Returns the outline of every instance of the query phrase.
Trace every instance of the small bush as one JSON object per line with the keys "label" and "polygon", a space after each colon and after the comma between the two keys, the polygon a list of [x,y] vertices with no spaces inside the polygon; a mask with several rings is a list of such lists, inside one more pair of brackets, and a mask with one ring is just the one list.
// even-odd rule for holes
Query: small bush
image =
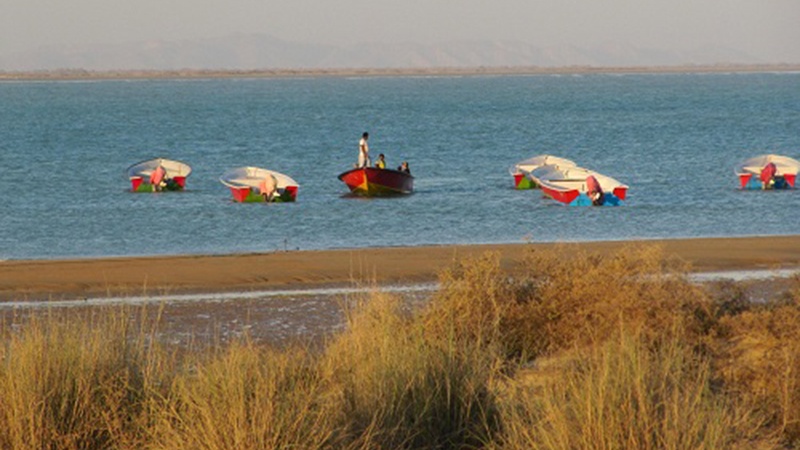
{"label": "small bush", "polygon": [[615,333],[621,323],[631,330],[651,340],[669,338],[670,330],[680,329],[700,340],[714,323],[711,303],[703,291],[689,282],[685,275],[686,267],[678,262],[666,259],[658,246],[644,247],[627,247],[606,257],[583,253],[564,255],[567,247],[552,251],[532,251],[527,262],[529,274],[524,282],[530,287],[528,296],[522,299],[509,321],[510,329],[523,352],[532,355],[547,355],[565,349],[602,343]]}

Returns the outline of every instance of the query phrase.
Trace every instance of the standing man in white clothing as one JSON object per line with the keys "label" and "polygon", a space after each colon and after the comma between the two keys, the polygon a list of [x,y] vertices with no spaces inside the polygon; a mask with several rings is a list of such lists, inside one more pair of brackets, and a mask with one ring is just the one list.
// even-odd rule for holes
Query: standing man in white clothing
{"label": "standing man in white clothing", "polygon": [[358,168],[369,167],[370,163],[369,154],[369,148],[367,143],[369,136],[369,132],[364,132],[361,139],[359,143],[359,147]]}

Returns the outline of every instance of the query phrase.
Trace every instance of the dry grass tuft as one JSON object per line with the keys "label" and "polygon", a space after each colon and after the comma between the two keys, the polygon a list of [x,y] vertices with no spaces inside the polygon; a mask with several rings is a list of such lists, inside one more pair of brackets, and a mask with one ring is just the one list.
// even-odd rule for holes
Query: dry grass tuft
{"label": "dry grass tuft", "polygon": [[452,335],[432,333],[427,330],[421,316],[404,311],[399,299],[383,294],[373,294],[360,310],[351,317],[348,330],[332,342],[325,356],[324,366],[341,400],[342,416],[348,419],[342,427],[345,441],[354,448],[415,448],[466,448],[475,447],[488,440],[495,411],[494,398],[489,387],[491,379],[496,375],[497,356],[480,346],[457,342]]}
{"label": "dry grass tuft", "polygon": [[0,448],[27,449],[89,449],[115,447],[136,447],[146,443],[148,417],[156,406],[150,400],[162,390],[163,383],[172,376],[171,360],[151,339],[151,330],[134,326],[128,318],[130,310],[111,312],[103,310],[98,313],[77,316],[32,318],[22,331],[5,330],[0,355]]}
{"label": "dry grass tuft", "polygon": [[499,254],[487,253],[481,257],[464,261],[442,272],[439,278],[441,287],[433,296],[429,305],[420,315],[428,334],[444,336],[458,343],[473,346],[501,346],[495,350],[511,353],[514,347],[508,339],[509,325],[508,321],[517,305],[521,291],[520,286],[501,271]]}
{"label": "dry grass tuft", "polygon": [[767,426],[782,436],[788,442],[800,443],[800,300],[798,284],[784,296],[785,301],[777,304],[753,305],[750,310],[737,315],[726,316],[721,319],[721,339],[717,365],[718,376],[729,393],[753,410],[759,412],[768,419]]}
{"label": "dry grass tuft", "polygon": [[595,347],[582,349],[561,362],[561,377],[537,380],[536,369],[520,376],[512,382],[513,394],[508,396],[503,409],[504,435],[499,447],[507,449],[686,449],[751,448],[755,446],[770,447],[772,442],[755,440],[758,423],[746,411],[738,409],[712,391],[710,365],[677,337],[663,343],[654,349],[646,336],[620,332],[615,338]]}
{"label": "dry grass tuft", "polygon": [[153,428],[153,448],[174,449],[237,449],[324,448],[332,436],[336,409],[326,396],[324,385],[309,354],[299,349],[278,352],[256,347],[247,340],[230,344],[211,355],[198,355],[186,362],[171,386],[170,393],[158,415]]}

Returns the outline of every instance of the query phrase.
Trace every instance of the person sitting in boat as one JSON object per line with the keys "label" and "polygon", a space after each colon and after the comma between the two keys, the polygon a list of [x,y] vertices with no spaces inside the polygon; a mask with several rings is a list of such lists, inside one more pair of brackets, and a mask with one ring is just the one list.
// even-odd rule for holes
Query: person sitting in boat
{"label": "person sitting in boat", "polygon": [[150,174],[150,183],[153,187],[153,191],[160,191],[163,185],[165,185],[166,170],[161,164]]}
{"label": "person sitting in boat", "polygon": [[592,205],[597,206],[602,206],[605,201],[605,197],[599,182],[592,174],[586,180],[586,188],[587,194],[592,202]]}
{"label": "person sitting in boat", "polygon": [[367,143],[369,136],[369,132],[364,132],[360,141],[359,145],[358,168],[369,167],[370,164],[368,143]]}
{"label": "person sitting in boat", "polygon": [[269,202],[272,201],[277,191],[277,180],[273,175],[269,174],[261,181],[259,185],[259,189],[260,195],[264,197],[265,201]]}
{"label": "person sitting in boat", "polygon": [[379,169],[385,169],[386,167],[385,157],[383,153],[379,154],[378,158],[375,163],[375,167]]}
{"label": "person sitting in boat", "polygon": [[763,168],[760,174],[760,179],[762,183],[762,189],[767,190],[772,189],[775,183],[775,177],[777,170],[776,166],[772,161]]}
{"label": "person sitting in boat", "polygon": [[410,175],[410,171],[409,166],[407,161],[405,161],[401,163],[401,165],[396,169],[399,171]]}

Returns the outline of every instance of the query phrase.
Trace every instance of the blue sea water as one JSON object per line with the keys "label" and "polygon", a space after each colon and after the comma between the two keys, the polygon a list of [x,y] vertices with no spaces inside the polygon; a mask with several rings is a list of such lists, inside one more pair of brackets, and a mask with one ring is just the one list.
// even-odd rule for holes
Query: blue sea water
{"label": "blue sea water", "polygon": [[[800,73],[761,73],[757,74],[689,74],[451,77],[231,79],[0,83],[0,259],[37,259],[131,255],[232,253],[300,249],[466,243],[496,243],[797,234],[800,191],[780,192],[739,191],[732,167],[741,159],[766,152],[800,158]],[[507,168],[517,161],[541,153],[559,154],[630,185],[626,205],[615,208],[569,208],[542,197],[540,191],[514,191]],[[358,138],[369,130],[371,154],[385,153],[391,167],[407,159],[416,178],[416,193],[404,198],[354,200],[336,176],[356,161]],[[297,204],[235,204],[218,178],[226,169],[244,165],[262,166],[290,175],[301,184]],[[195,168],[185,193],[131,194],[124,170],[133,163],[158,156],[185,161]]]}

